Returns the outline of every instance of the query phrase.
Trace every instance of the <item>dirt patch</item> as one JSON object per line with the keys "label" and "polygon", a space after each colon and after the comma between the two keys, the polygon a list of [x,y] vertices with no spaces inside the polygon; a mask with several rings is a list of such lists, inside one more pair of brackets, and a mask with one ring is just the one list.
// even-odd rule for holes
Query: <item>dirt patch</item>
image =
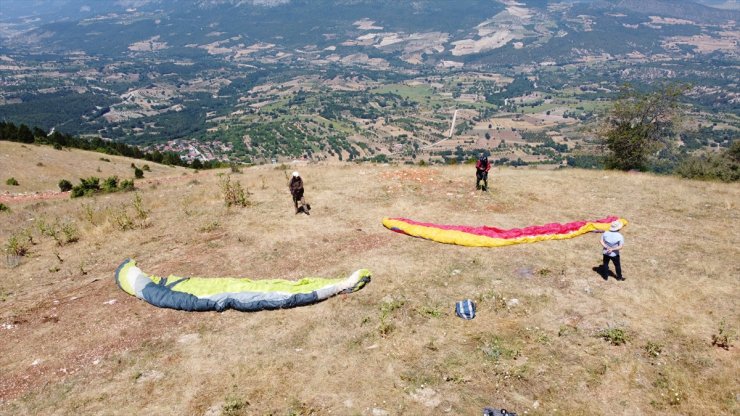
{"label": "dirt patch", "polygon": [[383,179],[388,180],[413,182],[422,184],[433,183],[438,175],[438,173],[434,170],[422,168],[412,168],[408,169],[404,169],[388,172],[384,172],[380,175]]}
{"label": "dirt patch", "polygon": [[4,194],[0,194],[0,203],[17,203],[33,201],[40,201],[47,200],[68,198],[70,193],[69,192],[50,191],[46,192],[23,193],[15,194],[8,193]]}

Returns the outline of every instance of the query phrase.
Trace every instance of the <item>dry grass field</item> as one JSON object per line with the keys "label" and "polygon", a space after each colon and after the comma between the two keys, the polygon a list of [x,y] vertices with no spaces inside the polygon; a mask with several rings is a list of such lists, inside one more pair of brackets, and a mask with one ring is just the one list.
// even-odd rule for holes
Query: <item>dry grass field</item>
{"label": "dry grass field", "polygon": [[[313,215],[295,215],[286,185],[292,167],[258,165],[230,175],[250,192],[248,208],[226,208],[219,186],[219,171],[188,171],[150,164],[153,172],[172,172],[172,180],[137,184],[137,193],[117,193],[85,198],[5,202],[11,210],[0,212],[0,241],[5,249],[14,236],[32,236],[25,256],[0,263],[0,415],[210,415],[477,415],[486,406],[503,407],[524,415],[740,415],[740,368],[738,350],[740,251],[740,186],[634,173],[570,170],[493,169],[490,193],[473,192],[474,172],[471,166],[427,167],[333,164],[300,166]],[[146,272],[161,275],[298,279],[305,276],[341,277],[361,267],[373,270],[373,281],[360,291],[301,308],[259,312],[190,313],[156,308],[121,291],[113,281],[115,267],[129,256]],[[616,214],[629,220],[622,262],[626,281],[604,280],[591,269],[601,261],[598,233],[567,240],[486,249],[444,245],[391,232],[380,225],[384,215],[441,223],[514,227],[599,218]],[[9,159],[1,159],[3,174],[48,191],[66,171],[65,158],[45,159],[39,169],[8,170]],[[72,179],[96,175],[100,154],[70,151],[65,154],[78,159]],[[477,318],[467,322],[454,315],[454,302],[467,298],[477,301]],[[2,153],[22,155],[28,148],[2,144]],[[51,150],[32,147],[40,159]]]}
{"label": "dry grass field", "polygon": [[[75,184],[79,183],[79,179],[94,176],[104,179],[111,176],[117,176],[122,179],[130,179],[134,177],[134,170],[131,166],[132,162],[140,169],[144,164],[149,165],[151,171],[145,172],[144,182],[181,175],[187,170],[183,168],[161,165],[145,161],[79,150],[56,150],[49,146],[46,146],[0,141],[0,199],[9,194],[27,194],[59,192],[58,184],[61,179],[66,179]],[[8,185],[6,181],[13,176],[18,182],[17,186]]]}

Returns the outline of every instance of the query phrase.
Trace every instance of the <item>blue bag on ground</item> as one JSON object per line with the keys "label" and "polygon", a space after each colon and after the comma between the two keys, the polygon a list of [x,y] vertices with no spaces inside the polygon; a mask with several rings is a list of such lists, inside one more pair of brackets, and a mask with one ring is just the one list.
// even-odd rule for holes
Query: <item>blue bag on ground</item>
{"label": "blue bag on ground", "polygon": [[483,416],[517,416],[517,414],[512,412],[509,412],[505,409],[497,409],[487,407],[483,409]]}
{"label": "blue bag on ground", "polygon": [[468,320],[475,318],[475,303],[469,299],[466,299],[458,302],[457,301],[455,309],[458,317]]}

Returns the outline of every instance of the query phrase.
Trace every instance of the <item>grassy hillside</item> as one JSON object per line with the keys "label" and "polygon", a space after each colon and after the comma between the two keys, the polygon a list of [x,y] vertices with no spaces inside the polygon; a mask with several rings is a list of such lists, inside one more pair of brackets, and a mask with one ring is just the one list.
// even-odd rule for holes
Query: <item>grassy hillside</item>
{"label": "grassy hillside", "polygon": [[[152,162],[74,149],[57,150],[50,146],[18,143],[14,142],[0,141],[0,194],[16,194],[21,193],[59,191],[58,184],[61,179],[66,179],[75,184],[79,183],[79,178],[86,178],[92,176],[99,177],[101,180],[111,176],[117,176],[121,179],[134,179],[134,170],[131,166],[132,162],[139,168],[146,164],[150,166],[150,171],[144,173],[144,179],[152,179],[177,175],[187,171],[187,169],[157,164]],[[18,182],[17,186],[7,185],[6,180],[13,176]]]}
{"label": "grassy hillside", "polygon": [[[484,406],[504,407],[521,415],[614,415],[737,414],[738,356],[738,260],[739,186],[603,171],[493,169],[490,194],[473,193],[474,172],[471,166],[422,167],[328,164],[291,167],[259,166],[231,176],[249,191],[250,207],[226,209],[219,187],[219,171],[176,173],[181,180],[138,185],[138,194],[120,193],[91,198],[9,203],[10,212],[0,212],[0,240],[3,244],[24,231],[33,237],[26,256],[0,264],[0,414],[261,414],[290,415],[479,414]],[[113,282],[114,269],[126,257],[135,258],[143,271],[159,275],[272,278],[339,277],[363,267],[374,271],[372,282],[361,291],[302,308],[254,313],[189,313],[155,308],[122,292]],[[439,244],[390,232],[380,222],[384,216],[401,216],[431,222],[512,227],[599,218],[616,214],[629,219],[622,259],[626,282],[604,281],[591,269],[601,261],[597,233],[573,239],[491,249],[469,248]],[[286,178],[295,167],[303,174],[313,215],[294,215]],[[468,297],[478,301],[478,317],[466,322],[454,316],[454,302]],[[79,241],[69,240],[49,229],[75,228]],[[56,177],[62,168],[46,160],[43,165]],[[728,350],[711,343],[727,334]],[[82,164],[98,166],[96,154]],[[122,227],[121,216],[130,218],[132,227]]]}

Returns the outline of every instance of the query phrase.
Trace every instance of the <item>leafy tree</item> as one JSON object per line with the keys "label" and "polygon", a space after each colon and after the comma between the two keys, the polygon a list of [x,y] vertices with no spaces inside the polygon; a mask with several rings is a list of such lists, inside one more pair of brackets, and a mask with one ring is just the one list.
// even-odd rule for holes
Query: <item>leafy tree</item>
{"label": "leafy tree", "polygon": [[647,170],[652,155],[665,148],[675,141],[675,129],[677,121],[681,114],[679,100],[687,89],[688,85],[670,84],[662,87],[652,92],[642,93],[629,86],[623,88],[621,97],[614,103],[605,120],[602,132],[608,152],[605,165],[609,168],[623,170]]}

